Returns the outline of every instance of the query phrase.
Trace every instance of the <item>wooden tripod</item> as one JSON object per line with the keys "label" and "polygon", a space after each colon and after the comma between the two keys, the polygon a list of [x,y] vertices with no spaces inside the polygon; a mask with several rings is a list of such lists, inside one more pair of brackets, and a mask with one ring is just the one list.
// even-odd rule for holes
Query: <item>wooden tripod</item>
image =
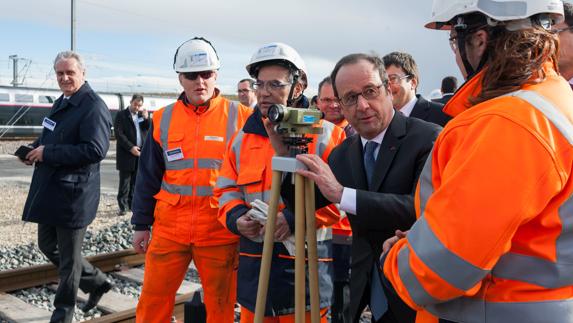
{"label": "wooden tripod", "polygon": [[[320,322],[318,275],[317,239],[316,235],[315,212],[314,183],[290,169],[284,171],[292,171],[295,179],[295,323],[305,323],[305,228],[306,230],[306,241],[308,245],[309,282],[311,313],[311,322],[316,323]],[[265,232],[262,258],[257,293],[254,323],[262,323],[264,318],[273,249],[274,245],[274,236],[282,176],[283,171],[275,169],[275,160],[276,156],[273,160],[273,169],[271,189],[271,198],[269,204],[268,215]]]}

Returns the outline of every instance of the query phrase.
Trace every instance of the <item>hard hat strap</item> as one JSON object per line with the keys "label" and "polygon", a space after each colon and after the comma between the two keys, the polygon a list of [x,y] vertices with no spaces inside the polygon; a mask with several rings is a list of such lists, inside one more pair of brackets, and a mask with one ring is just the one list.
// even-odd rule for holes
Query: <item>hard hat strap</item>
{"label": "hard hat strap", "polygon": [[294,94],[294,90],[297,84],[299,78],[299,76],[300,78],[298,70],[297,72],[293,73],[293,79],[289,93],[287,101],[287,106],[292,107],[295,100],[295,98],[293,98]]}
{"label": "hard hat strap", "polygon": [[466,17],[462,16],[459,16],[454,19],[455,23],[452,23],[452,28],[456,30],[458,50],[467,75],[467,79],[469,79],[480,71],[483,67],[487,59],[487,50],[481,58],[477,68],[474,68],[469,61],[467,55],[466,41],[469,36],[478,31],[487,27],[487,23],[482,22],[483,17],[477,16],[477,22],[476,20],[476,16],[469,18],[470,23],[466,21]]}

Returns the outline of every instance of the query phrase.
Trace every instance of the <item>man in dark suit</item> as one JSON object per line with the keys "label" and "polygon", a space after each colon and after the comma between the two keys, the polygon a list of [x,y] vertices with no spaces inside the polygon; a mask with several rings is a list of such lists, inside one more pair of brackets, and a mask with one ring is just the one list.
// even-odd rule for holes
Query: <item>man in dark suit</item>
{"label": "man in dark suit", "polygon": [[443,127],[451,118],[442,111],[443,105],[438,103],[432,102],[425,99],[420,95],[416,93],[419,82],[419,74],[417,66],[412,56],[406,53],[400,52],[393,52],[383,57],[385,68],[387,72],[391,91],[394,108],[406,116],[420,119],[437,124]]}
{"label": "man in dark suit", "polygon": [[119,215],[125,215],[127,210],[131,210],[131,206],[133,197],[138,161],[140,155],[140,151],[150,125],[148,112],[143,107],[144,97],[139,94],[133,94],[129,107],[119,112],[116,117],[114,124],[114,129],[116,140],[116,168],[119,172],[119,184],[117,197],[119,208]]}
{"label": "man in dark suit", "polygon": [[60,278],[54,301],[55,309],[52,314],[50,322],[72,322],[78,287],[90,294],[89,299],[83,309],[87,311],[95,306],[103,294],[111,289],[112,285],[101,271],[82,258],[81,253],[83,239],[87,227],[95,218],[100,196],[100,162],[105,156],[108,149],[111,126],[111,116],[106,105],[84,80],[85,70],[81,57],[75,52],[67,51],[58,54],[54,62],[54,66],[59,86],[63,94],[54,104],[48,116],[44,120],[42,134],[33,145],[35,149],[28,153],[24,162],[29,165],[34,164],[34,171],[30,188],[23,212],[23,220],[38,223],[38,246],[48,259],[57,266]]}
{"label": "man in dark suit", "polygon": [[[308,166],[308,171],[301,170],[299,173],[314,180],[323,197],[330,202],[340,204],[340,209],[347,212],[353,233],[350,288],[351,310],[353,321],[357,323],[366,305],[370,305],[373,322],[413,322],[414,312],[401,302],[385,301],[377,270],[377,262],[384,240],[394,235],[396,230],[407,230],[415,221],[413,195],[419,175],[441,127],[415,118],[408,118],[394,110],[387,77],[382,60],[378,57],[365,54],[352,54],[341,59],[336,65],[331,76],[335,94],[341,105],[343,114],[358,134],[347,139],[331,153],[327,164],[311,155],[298,155],[298,159]],[[320,198],[317,208],[325,204]]]}
{"label": "man in dark suit", "polygon": [[447,76],[442,79],[441,86],[440,90],[442,94],[441,98],[434,99],[431,101],[436,102],[445,105],[454,94],[455,91],[457,90],[458,84],[457,78],[453,76]]}

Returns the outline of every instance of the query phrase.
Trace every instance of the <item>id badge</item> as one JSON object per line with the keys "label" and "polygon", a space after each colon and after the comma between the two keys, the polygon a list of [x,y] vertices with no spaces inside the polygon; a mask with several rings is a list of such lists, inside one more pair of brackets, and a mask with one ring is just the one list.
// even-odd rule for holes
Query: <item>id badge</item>
{"label": "id badge", "polygon": [[137,122],[140,123],[144,121],[145,119],[142,117],[138,117]]}
{"label": "id badge", "polygon": [[205,136],[204,139],[206,141],[212,141],[223,142],[223,139],[225,138],[218,136]]}
{"label": "id badge", "polygon": [[183,159],[184,157],[182,151],[183,150],[179,147],[177,148],[176,148],[166,151],[167,160],[170,162]]}
{"label": "id badge", "polygon": [[56,123],[56,122],[46,117],[43,120],[42,125],[43,127],[49,129],[47,130],[53,131],[55,129]]}

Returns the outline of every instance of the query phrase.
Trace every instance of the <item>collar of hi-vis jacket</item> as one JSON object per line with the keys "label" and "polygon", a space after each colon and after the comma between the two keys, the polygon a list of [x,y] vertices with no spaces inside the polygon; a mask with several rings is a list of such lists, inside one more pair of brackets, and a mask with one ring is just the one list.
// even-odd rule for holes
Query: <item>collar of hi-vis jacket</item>
{"label": "collar of hi-vis jacket", "polygon": [[245,123],[243,130],[246,133],[256,134],[261,136],[268,137],[266,130],[263,123],[263,116],[257,104],[257,106],[254,111],[249,117]]}
{"label": "collar of hi-vis jacket", "polygon": [[[487,66],[486,66],[477,74],[463,84],[448,102],[443,109],[445,113],[453,117],[454,117],[475,105],[469,101],[471,97],[475,97],[482,91],[482,82]],[[542,69],[546,77],[554,76],[558,75],[555,70],[555,64],[551,60],[546,62],[542,65]]]}
{"label": "collar of hi-vis jacket", "polygon": [[206,105],[202,105],[196,106],[190,103],[184,91],[181,93],[178,99],[184,103],[186,107],[191,108],[194,112],[199,113],[203,113],[208,110],[209,106],[215,101],[220,99],[221,97],[219,96],[220,92],[220,90],[216,88],[211,98],[205,103],[207,103]]}

